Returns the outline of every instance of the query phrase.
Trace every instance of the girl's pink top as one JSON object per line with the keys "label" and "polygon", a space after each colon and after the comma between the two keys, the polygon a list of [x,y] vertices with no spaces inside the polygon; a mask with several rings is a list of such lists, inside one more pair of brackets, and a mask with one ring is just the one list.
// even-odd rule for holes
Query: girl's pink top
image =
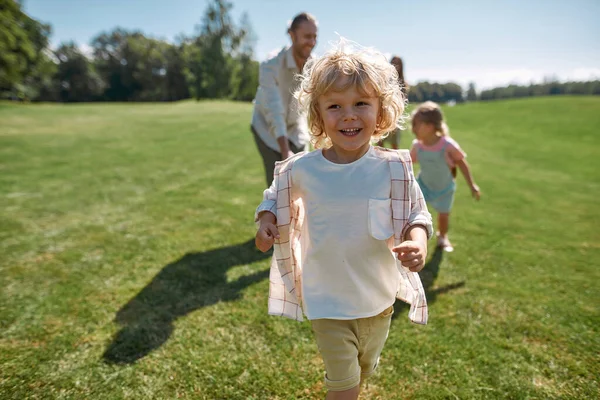
{"label": "girl's pink top", "polygon": [[410,152],[411,159],[414,163],[418,163],[418,150],[426,151],[439,152],[445,147],[445,158],[447,163],[450,168],[454,168],[456,163],[457,162],[467,157],[465,152],[461,149],[459,145],[455,140],[448,136],[442,136],[438,142],[432,146],[428,146],[416,139],[413,140]]}

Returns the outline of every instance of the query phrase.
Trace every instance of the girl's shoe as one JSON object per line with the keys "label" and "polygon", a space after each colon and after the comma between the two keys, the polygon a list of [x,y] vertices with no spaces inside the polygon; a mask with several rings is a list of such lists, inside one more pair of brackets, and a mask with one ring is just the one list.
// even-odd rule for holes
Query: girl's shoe
{"label": "girl's shoe", "polygon": [[454,249],[452,245],[447,236],[441,237],[438,232],[437,237],[437,247],[441,247],[444,251],[448,252],[452,252]]}

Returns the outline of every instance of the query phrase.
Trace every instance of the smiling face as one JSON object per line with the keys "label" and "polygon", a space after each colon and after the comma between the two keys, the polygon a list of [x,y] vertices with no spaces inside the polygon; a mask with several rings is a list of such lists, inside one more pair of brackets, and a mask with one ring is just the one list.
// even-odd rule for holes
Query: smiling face
{"label": "smiling face", "polygon": [[323,122],[323,130],[332,142],[332,147],[324,153],[325,157],[335,162],[346,163],[354,161],[363,156],[369,148],[372,136],[376,131],[379,120],[380,100],[372,93],[364,93],[355,85],[347,85],[349,77],[343,76],[336,81],[333,88],[319,97],[318,102],[319,113]]}
{"label": "smiling face", "polygon": [[294,30],[290,30],[289,32],[292,42],[292,51],[294,56],[302,60],[307,60],[316,44],[317,34],[317,27],[315,22],[309,20],[300,23]]}

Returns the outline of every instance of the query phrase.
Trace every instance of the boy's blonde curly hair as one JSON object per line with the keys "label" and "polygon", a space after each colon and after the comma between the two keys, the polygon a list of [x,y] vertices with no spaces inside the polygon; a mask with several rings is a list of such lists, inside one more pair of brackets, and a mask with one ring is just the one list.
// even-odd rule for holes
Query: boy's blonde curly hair
{"label": "boy's blonde curly hair", "polygon": [[[405,120],[404,112],[406,104],[406,100],[398,83],[398,74],[394,66],[388,62],[383,54],[373,49],[363,47],[342,38],[339,43],[330,51],[321,57],[309,60],[300,76],[301,82],[295,96],[298,100],[300,108],[307,115],[311,141],[316,148],[329,148],[332,144],[330,139],[325,133],[323,120],[319,112],[318,103],[319,97],[331,90],[344,90],[354,85],[363,95],[379,97],[380,105],[378,127],[371,138],[371,143],[377,143],[385,137],[398,126],[402,127]],[[343,86],[334,85],[342,75],[349,77]]]}

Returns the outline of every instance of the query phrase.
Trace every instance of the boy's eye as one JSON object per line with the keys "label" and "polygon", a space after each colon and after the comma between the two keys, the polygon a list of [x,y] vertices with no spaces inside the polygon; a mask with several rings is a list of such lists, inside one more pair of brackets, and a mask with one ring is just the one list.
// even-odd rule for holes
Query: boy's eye
{"label": "boy's eye", "polygon": [[357,106],[362,106],[369,105],[369,103],[362,101],[361,101],[357,103]]}
{"label": "boy's eye", "polygon": [[339,108],[339,105],[335,104],[333,104],[327,107],[329,109],[335,109]]}

